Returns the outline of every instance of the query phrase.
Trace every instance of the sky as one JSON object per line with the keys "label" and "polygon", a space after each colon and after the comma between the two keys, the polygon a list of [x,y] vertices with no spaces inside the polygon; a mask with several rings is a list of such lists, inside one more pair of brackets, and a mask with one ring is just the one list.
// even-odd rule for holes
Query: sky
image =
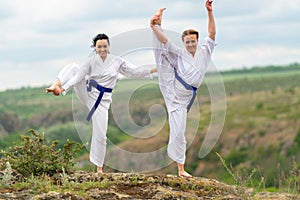
{"label": "sky", "polygon": [[[184,29],[191,28],[199,30],[201,35],[200,42],[207,34],[207,12],[205,8],[205,0],[50,0],[0,0],[0,91],[17,88],[43,86],[53,82],[57,73],[66,65],[73,62],[80,64],[92,52],[91,43],[93,37],[99,33],[105,33],[110,36],[112,45],[117,37],[131,31],[149,28],[149,19],[159,7],[166,7],[163,20],[163,28],[180,34]],[[300,4],[299,0],[288,1],[284,0],[214,0],[213,4],[214,14],[217,28],[216,45],[213,55],[213,62],[219,71],[257,66],[274,65],[286,65],[300,61]],[[138,54],[132,54],[132,57],[137,57],[141,63],[152,64],[149,60],[150,52]],[[147,35],[144,40],[152,40]],[[126,43],[120,43],[116,47],[119,47]]]}

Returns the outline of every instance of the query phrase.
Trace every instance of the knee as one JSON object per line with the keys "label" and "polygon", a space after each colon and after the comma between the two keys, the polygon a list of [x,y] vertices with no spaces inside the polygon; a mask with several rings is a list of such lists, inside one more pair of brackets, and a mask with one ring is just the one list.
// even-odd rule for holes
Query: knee
{"label": "knee", "polygon": [[186,138],[184,134],[177,134],[174,138],[175,141],[173,142],[177,141],[175,142],[182,144],[186,144]]}
{"label": "knee", "polygon": [[76,63],[73,63],[69,65],[70,69],[70,72],[74,75],[78,73],[76,72],[78,72],[80,68],[79,67]]}

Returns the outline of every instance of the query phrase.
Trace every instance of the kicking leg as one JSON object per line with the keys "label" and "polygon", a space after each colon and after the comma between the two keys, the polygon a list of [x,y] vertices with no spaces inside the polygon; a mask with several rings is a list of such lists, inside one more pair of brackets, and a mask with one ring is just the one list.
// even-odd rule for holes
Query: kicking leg
{"label": "kicking leg", "polygon": [[167,9],[165,8],[162,8],[158,9],[153,17],[156,21],[155,21],[157,25],[160,25],[161,27],[162,15],[163,11]]}
{"label": "kicking leg", "polygon": [[57,96],[60,95],[63,90],[62,86],[74,76],[79,71],[79,67],[77,64],[73,63],[66,66],[61,70],[57,76],[57,81],[50,86],[51,87],[46,88],[46,93],[52,92],[53,94]]}

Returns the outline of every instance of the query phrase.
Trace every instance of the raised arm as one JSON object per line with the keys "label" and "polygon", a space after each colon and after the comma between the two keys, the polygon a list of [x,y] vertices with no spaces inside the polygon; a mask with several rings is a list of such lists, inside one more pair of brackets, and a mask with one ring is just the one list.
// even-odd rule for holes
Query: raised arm
{"label": "raised arm", "polygon": [[150,21],[150,26],[157,38],[160,42],[164,44],[167,43],[168,39],[164,34],[160,28],[158,27],[161,26],[162,15],[163,11],[167,8],[161,8],[157,10],[154,16],[153,15]]}
{"label": "raised arm", "polygon": [[213,13],[212,2],[214,1],[210,0],[207,0],[205,5],[208,13],[208,36],[213,40],[215,40],[216,31],[216,27]]}

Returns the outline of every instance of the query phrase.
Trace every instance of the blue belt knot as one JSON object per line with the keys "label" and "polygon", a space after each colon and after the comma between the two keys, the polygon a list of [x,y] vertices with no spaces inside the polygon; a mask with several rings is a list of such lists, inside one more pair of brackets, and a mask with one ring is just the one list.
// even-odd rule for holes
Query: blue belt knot
{"label": "blue belt knot", "polygon": [[178,73],[175,67],[174,68],[175,74],[175,78],[188,90],[192,90],[193,94],[191,99],[187,107],[187,111],[188,113],[195,99],[196,95],[197,88],[192,86],[184,81],[178,74]]}
{"label": "blue belt knot", "polygon": [[110,93],[112,92],[112,89],[110,88],[106,88],[98,84],[95,80],[91,79],[92,80],[87,80],[87,91],[89,91],[89,93],[92,89],[92,87],[96,88],[99,92],[100,90],[100,94],[99,94],[97,99],[95,103],[91,109],[86,119],[88,120],[86,121],[90,121],[91,118],[95,111],[99,105],[105,92]]}

